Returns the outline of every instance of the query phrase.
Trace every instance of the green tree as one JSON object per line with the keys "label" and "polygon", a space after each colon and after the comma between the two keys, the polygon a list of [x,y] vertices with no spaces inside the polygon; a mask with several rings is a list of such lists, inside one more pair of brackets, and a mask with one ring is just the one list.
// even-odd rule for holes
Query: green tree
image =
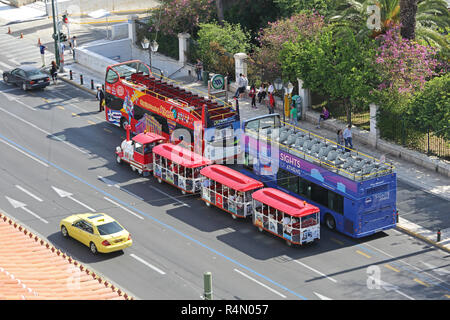
{"label": "green tree", "polygon": [[326,31],[311,39],[305,39],[299,38],[297,42],[284,44],[280,56],[282,61],[283,73],[292,81],[298,78],[303,79],[305,86],[313,91],[328,97],[334,102],[338,102],[345,108],[348,123],[351,123],[351,111],[356,108],[366,108],[371,101],[371,91],[377,85],[379,78],[374,66],[375,44],[374,40],[368,38],[359,42],[350,28],[338,30],[330,26]]}
{"label": "green tree", "polygon": [[446,75],[434,78],[428,82],[423,90],[416,93],[411,100],[408,106],[407,116],[409,120],[415,128],[425,133],[429,129],[437,135],[442,137],[450,141],[450,93],[448,89],[450,86],[450,75],[447,73]]}
{"label": "green tree", "polygon": [[289,17],[294,14],[298,13],[304,10],[314,10],[318,11],[321,15],[328,15],[330,11],[334,9],[336,2],[335,0],[300,0],[302,1],[296,0],[274,0],[274,2],[278,6],[283,17]]}
{"label": "green tree", "polygon": [[[398,25],[402,22],[406,24],[404,28],[409,37],[415,37],[435,46],[440,48],[448,45],[439,29],[444,29],[450,26],[449,14],[445,0],[418,0],[417,9],[415,14],[414,0],[407,0],[401,9],[400,2],[406,0],[337,0],[335,12],[330,20],[352,28],[357,32],[359,37],[370,36],[375,37]],[[375,4],[380,10],[380,24],[381,30],[369,29],[367,25],[368,20],[372,13],[368,11],[368,7]],[[415,27],[414,34],[410,29]]]}
{"label": "green tree", "polygon": [[200,28],[198,32],[197,47],[196,53],[208,70],[224,74],[228,73],[233,74],[233,54],[240,52],[248,52],[250,49],[250,37],[248,32],[243,31],[240,25],[238,24],[233,25],[225,21],[223,27],[216,23],[208,23],[200,24]]}

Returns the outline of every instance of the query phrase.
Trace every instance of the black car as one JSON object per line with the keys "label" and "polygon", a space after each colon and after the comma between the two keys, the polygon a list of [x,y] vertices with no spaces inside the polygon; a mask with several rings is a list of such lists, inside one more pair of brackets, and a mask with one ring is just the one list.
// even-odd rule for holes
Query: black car
{"label": "black car", "polygon": [[42,88],[44,88],[50,84],[50,80],[49,76],[37,68],[32,66],[24,65],[10,71],[3,73],[3,79],[5,83],[13,83],[19,86],[24,90]]}

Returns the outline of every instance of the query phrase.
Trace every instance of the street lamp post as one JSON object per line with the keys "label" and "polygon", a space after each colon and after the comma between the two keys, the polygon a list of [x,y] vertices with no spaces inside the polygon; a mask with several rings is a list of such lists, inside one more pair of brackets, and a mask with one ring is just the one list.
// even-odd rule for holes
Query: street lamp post
{"label": "street lamp post", "polygon": [[[274,82],[274,86],[276,91],[278,91],[282,89],[283,87],[283,83],[281,79],[279,78],[277,78]],[[283,111],[283,122],[285,122],[285,114]],[[274,98],[275,100],[275,97]]]}
{"label": "street lamp post", "polygon": [[156,40],[151,41],[151,42],[145,37],[141,43],[141,44],[144,49],[149,49],[150,47],[149,54],[149,63],[150,69],[152,72],[152,52],[156,52],[158,49],[159,45],[156,41]]}

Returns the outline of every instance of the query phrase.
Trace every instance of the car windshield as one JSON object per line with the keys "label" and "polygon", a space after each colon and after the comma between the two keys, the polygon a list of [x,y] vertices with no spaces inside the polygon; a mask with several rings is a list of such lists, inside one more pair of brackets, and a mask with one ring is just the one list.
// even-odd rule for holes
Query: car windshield
{"label": "car windshield", "polygon": [[112,222],[96,226],[99,232],[100,235],[107,235],[119,232],[123,230],[123,228],[115,221]]}
{"label": "car windshield", "polygon": [[37,69],[33,70],[30,70],[26,71],[26,75],[29,76],[42,75],[41,71]]}

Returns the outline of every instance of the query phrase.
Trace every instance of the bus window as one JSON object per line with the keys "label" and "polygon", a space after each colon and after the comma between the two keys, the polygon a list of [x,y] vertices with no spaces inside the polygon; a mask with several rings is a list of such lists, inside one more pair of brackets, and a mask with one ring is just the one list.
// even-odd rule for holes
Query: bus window
{"label": "bus window", "polygon": [[290,173],[289,172],[285,170],[279,169],[278,172],[277,176],[278,184],[279,186],[297,194],[299,193],[299,187],[298,189],[299,183],[299,177]]}
{"label": "bus window", "polygon": [[300,178],[299,181],[299,194],[309,199],[311,199],[311,183],[308,181],[304,179]]}
{"label": "bus window", "polygon": [[302,217],[301,224],[301,228],[305,228],[313,226],[317,224],[317,213],[315,213],[310,215]]}
{"label": "bus window", "polygon": [[318,185],[314,184],[312,184],[311,193],[311,199],[319,204],[326,206],[328,206],[328,190]]}
{"label": "bus window", "polygon": [[340,214],[343,214],[343,205],[344,199],[343,201],[344,197],[331,191],[328,191],[328,208],[329,208]]}
{"label": "bus window", "polygon": [[115,83],[118,79],[118,75],[117,74],[114,70],[110,69],[109,69],[106,75],[106,82],[111,84]]}

